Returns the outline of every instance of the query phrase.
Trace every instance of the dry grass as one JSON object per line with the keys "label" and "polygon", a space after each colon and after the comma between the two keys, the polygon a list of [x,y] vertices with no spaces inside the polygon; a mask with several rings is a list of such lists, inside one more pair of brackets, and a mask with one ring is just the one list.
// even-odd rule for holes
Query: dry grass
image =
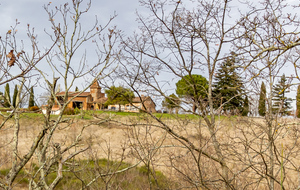
{"label": "dry grass", "polygon": [[[84,130],[80,144],[80,147],[90,146],[89,150],[77,156],[77,159],[86,160],[104,158],[108,160],[123,161],[134,164],[143,158],[143,162],[139,165],[150,164],[152,169],[161,171],[171,179],[187,187],[193,187],[192,184],[198,179],[205,181],[219,180],[220,166],[209,158],[205,157],[194,151],[189,151],[182,142],[170,135],[164,130],[158,127],[158,122],[144,115],[139,116],[116,116],[115,120],[101,125],[91,125]],[[260,118],[223,118],[217,119],[216,135],[219,140],[230,169],[230,175],[235,178],[233,182],[236,187],[243,187],[247,184],[261,180],[261,176],[255,171],[260,170],[263,174],[264,167],[260,153],[265,152],[266,145],[265,122]],[[286,174],[284,183],[286,187],[292,188],[296,186],[298,179],[298,173],[295,167],[299,165],[298,156],[299,144],[297,140],[299,134],[297,121],[290,119],[282,119],[276,135],[275,143],[278,148],[283,148],[285,172]],[[215,152],[211,141],[210,134],[202,120],[193,119],[171,118],[163,118],[163,122],[169,126],[178,134],[187,138],[197,147],[215,156]],[[42,118],[33,120],[25,117],[21,119],[21,125],[19,139],[19,151],[20,155],[24,155],[28,150],[33,139],[43,127],[43,122]],[[91,122],[94,120],[75,120],[70,124],[61,124],[55,132],[54,137],[51,143],[59,143],[64,147],[71,144],[80,132],[83,125]],[[0,150],[1,169],[9,168],[10,164],[12,135],[13,136],[12,120],[10,120],[1,131]],[[258,186],[250,185],[245,189],[265,189],[267,181],[263,179]],[[275,167],[276,175],[276,179],[280,180],[280,159]],[[253,166],[236,176],[233,175],[240,171],[240,170],[249,166],[252,161]],[[199,159],[197,164],[195,161],[195,156]],[[217,185],[210,188],[221,188]],[[35,156],[31,162],[35,162]],[[200,172],[203,176],[198,176]],[[280,188],[277,183],[276,188]],[[261,165],[259,169],[259,162]]]}

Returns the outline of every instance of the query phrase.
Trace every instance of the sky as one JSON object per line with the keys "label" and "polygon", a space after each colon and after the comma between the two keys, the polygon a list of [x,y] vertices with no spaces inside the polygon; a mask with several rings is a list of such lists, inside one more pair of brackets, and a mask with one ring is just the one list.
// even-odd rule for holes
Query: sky
{"label": "sky", "polygon": [[[55,8],[53,7],[61,5],[66,2],[71,3],[71,0],[54,0],[50,1],[38,0],[0,0],[0,17],[1,23],[0,32],[0,36],[5,36],[8,31],[18,22],[17,31],[16,35],[18,40],[23,40],[28,39],[26,32],[28,23],[32,28],[33,26],[35,32],[38,36],[39,46],[46,48],[49,44],[50,40],[43,30],[51,31],[49,20],[48,16],[43,6],[50,4],[50,7]],[[112,1],[102,0],[92,0],[92,4],[89,12],[85,14],[82,21],[83,25],[88,25],[90,26],[94,23],[97,15],[98,22],[103,25],[106,24],[110,17],[116,14],[118,16],[111,22],[110,26],[117,26],[117,28],[121,30],[127,35],[131,34],[135,30],[137,29],[136,14],[138,8],[142,13],[142,8],[139,7],[139,0],[116,0]],[[11,92],[13,92],[14,85],[10,83]],[[36,88],[38,93],[42,93],[42,89]],[[88,1],[84,0],[82,5],[85,6]],[[3,85],[0,89],[3,93]],[[41,64],[46,64],[45,62]]]}
{"label": "sky", "polygon": [[[11,1],[4,0],[0,0],[1,34],[3,34],[3,29],[7,29],[14,24],[16,19],[21,23],[21,26],[26,27],[27,23],[33,26],[39,30],[43,30],[44,26],[46,26],[48,16],[43,6],[48,4],[50,1],[53,5],[63,4],[63,2],[69,2],[67,1],[55,0],[51,1],[37,0],[9,0]],[[138,0],[126,0],[128,1],[120,0],[109,1],[103,0],[92,1],[92,6],[89,12],[89,15],[97,15],[100,21],[104,21],[108,19],[110,15],[113,15],[115,11],[118,15],[118,16],[114,23],[123,28],[131,28],[130,24],[133,24],[136,16],[134,15],[138,7],[139,9],[139,4]]]}

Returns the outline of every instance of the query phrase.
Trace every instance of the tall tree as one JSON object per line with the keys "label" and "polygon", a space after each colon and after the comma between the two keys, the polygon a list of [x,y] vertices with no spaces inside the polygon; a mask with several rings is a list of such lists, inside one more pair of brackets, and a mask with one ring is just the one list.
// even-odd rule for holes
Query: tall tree
{"label": "tall tree", "polygon": [[171,96],[166,97],[164,101],[162,102],[162,106],[168,109],[170,113],[174,110],[172,109],[176,109],[176,114],[178,114],[178,109],[180,106],[180,102],[181,102],[179,98],[173,93],[174,94],[169,95]]}
{"label": "tall tree", "polygon": [[121,87],[117,87],[113,86],[109,89],[106,89],[105,92],[106,94],[108,99],[106,103],[105,103],[106,105],[117,104],[119,105],[119,111],[121,111],[121,105],[124,105],[131,102],[134,97],[134,93],[130,89],[119,86]]}
{"label": "tall tree", "polygon": [[243,106],[242,111],[242,116],[248,116],[249,110],[249,102],[247,94],[245,97]]}
{"label": "tall tree", "polygon": [[260,116],[265,116],[266,112],[266,87],[263,81],[261,85],[259,100],[258,111],[258,112]]}
{"label": "tall tree", "polygon": [[29,108],[35,105],[34,98],[34,91],[32,86],[30,89],[30,92],[29,103],[28,108]]}
{"label": "tall tree", "polygon": [[176,94],[181,98],[191,99],[193,103],[193,112],[195,112],[196,111],[198,106],[202,106],[200,105],[196,105],[199,103],[197,102],[202,102],[206,100],[208,87],[208,82],[206,78],[200,75],[192,74],[194,75],[187,75],[181,78],[176,84]]}
{"label": "tall tree", "polygon": [[218,108],[222,105],[222,109],[226,112],[236,113],[237,112],[242,112],[242,108],[244,103],[244,100],[242,96],[244,93],[244,86],[242,80],[240,76],[237,72],[237,68],[236,64],[237,60],[236,55],[232,52],[231,51],[231,55],[228,57],[226,59],[220,66],[216,73],[215,80],[213,86],[213,92],[215,100],[215,107]]}
{"label": "tall tree", "polygon": [[292,107],[291,105],[292,99],[286,97],[286,94],[290,92],[288,88],[289,88],[290,85],[287,82],[287,80],[284,74],[283,74],[278,83],[274,85],[273,90],[273,100],[272,98],[273,103],[272,107],[273,111],[273,113],[277,113],[282,116],[287,115],[291,112],[289,111]]}
{"label": "tall tree", "polygon": [[[24,179],[29,182],[27,189],[41,188],[44,189],[55,189],[62,179],[64,175],[57,175],[54,180],[48,181],[49,172],[49,168],[54,168],[53,173],[61,173],[66,162],[89,148],[88,146],[83,145],[78,149],[73,147],[78,145],[83,130],[87,129],[87,126],[82,126],[77,138],[70,141],[71,143],[65,146],[59,142],[55,143],[56,133],[62,120],[63,111],[72,100],[68,100],[61,108],[61,112],[59,117],[54,118],[49,116],[56,99],[56,93],[57,75],[64,78],[64,84],[66,95],[72,85],[77,83],[79,78],[83,77],[90,73],[96,73],[92,76],[97,79],[112,63],[111,59],[111,55],[115,48],[115,38],[119,36],[113,27],[105,34],[114,16],[111,17],[107,23],[99,23],[96,16],[95,23],[89,19],[89,25],[82,23],[82,18],[93,18],[95,15],[85,16],[91,5],[91,1],[74,0],[62,5],[52,6],[51,2],[43,7],[49,16],[50,26],[46,32],[50,40],[45,44],[45,48],[39,47],[38,35],[29,24],[26,31],[28,39],[19,39],[15,36],[19,22],[11,23],[12,27],[9,28],[7,33],[1,34],[0,59],[1,66],[0,73],[1,80],[0,85],[4,84],[11,81],[17,83],[17,78],[20,85],[18,90],[22,93],[22,89],[28,89],[26,93],[22,94],[21,100],[31,91],[31,95],[33,95],[33,90],[26,86],[28,80],[35,81],[35,74],[30,73],[30,69],[36,69],[40,74],[39,80],[44,78],[46,86],[51,93],[44,117],[43,127],[37,130],[33,135],[32,140],[24,144],[18,134],[27,124],[20,119],[21,114],[18,107],[11,113],[1,116],[1,123],[0,130],[9,125],[10,127],[9,133],[14,134],[9,143],[3,144],[1,141],[0,152],[6,151],[8,153],[0,156],[1,166],[8,166],[6,173],[2,173],[0,183],[1,189],[12,189],[19,184],[25,166],[36,156],[36,164],[39,169],[34,171],[31,176],[27,175]],[[91,65],[87,65],[88,57],[84,51],[76,51],[79,49],[85,49],[85,44],[92,50],[91,44],[92,40],[95,44],[95,56],[90,56],[95,64]],[[49,67],[42,64],[40,68],[38,62],[46,59],[46,55],[48,61]],[[82,58],[79,65],[73,58],[75,55]],[[30,56],[26,55],[22,52],[37,52]],[[88,89],[88,86],[92,84],[93,78],[83,90]],[[53,74],[53,82],[46,76]],[[54,148],[55,154],[48,154]],[[85,187],[89,188],[92,183],[89,184]],[[52,71],[46,68],[53,67]],[[34,101],[34,95],[30,98]],[[8,159],[2,159],[10,155]],[[27,101],[26,104],[33,104]],[[61,68],[59,65],[65,65]],[[66,152],[63,150],[71,150]]]}
{"label": "tall tree", "polygon": [[13,106],[15,109],[16,105],[16,101],[18,92],[18,88],[17,85],[15,85],[13,97]]}
{"label": "tall tree", "polygon": [[296,99],[296,114],[297,118],[300,118],[300,85],[298,85]]}
{"label": "tall tree", "polygon": [[3,105],[5,100],[4,96],[2,92],[0,92],[0,104]]}
{"label": "tall tree", "polygon": [[[126,42],[126,51],[133,57],[123,65],[122,75],[128,75],[125,81],[131,81],[132,87],[139,86],[134,91],[139,92],[140,83],[144,84],[151,93],[164,94],[163,88],[166,83],[160,83],[158,74],[167,73],[170,77],[184,77],[185,73],[196,73],[203,72],[209,81],[206,109],[198,113],[193,112],[203,118],[202,122],[209,132],[209,138],[207,142],[211,144],[213,156],[221,161],[220,168],[212,171],[210,166],[205,165],[201,166],[199,160],[202,159],[205,151],[200,144],[196,144],[187,136],[175,135],[174,123],[170,124],[156,117],[163,126],[164,130],[179,139],[179,141],[188,145],[186,150],[194,157],[194,166],[198,167],[199,172],[189,170],[193,167],[187,167],[180,170],[181,164],[174,167],[197,188],[207,189],[215,187],[215,189],[232,189],[242,187],[239,183],[236,188],[234,181],[242,174],[254,173],[261,178],[244,179],[253,182],[254,186],[266,185],[268,189],[276,189],[275,183],[279,186],[280,182],[278,178],[278,167],[282,162],[276,156],[279,135],[275,132],[278,126],[272,117],[268,120],[264,118],[265,122],[257,123],[249,120],[249,128],[244,130],[242,125],[240,129],[246,133],[252,130],[253,139],[249,140],[248,135],[243,140],[245,149],[253,151],[249,158],[243,157],[242,160],[245,170],[235,170],[237,165],[233,166],[235,171],[231,170],[230,157],[231,153],[230,146],[221,139],[223,131],[218,129],[219,123],[215,116],[215,102],[212,93],[212,85],[219,60],[225,60],[224,53],[228,52],[228,47],[236,46],[234,51],[243,55],[244,69],[250,73],[251,79],[256,76],[267,73],[274,73],[270,65],[276,66],[281,61],[278,57],[285,58],[290,51],[285,51],[300,44],[300,40],[297,39],[297,34],[290,29],[291,16],[283,13],[284,9],[289,7],[282,1],[274,1],[264,0],[260,3],[234,1],[208,1],[204,0],[196,1],[192,9],[181,1],[164,1],[142,0],[146,8],[150,9],[152,14],[147,17],[138,17],[142,24],[141,29],[141,35],[136,34]],[[203,170],[206,166],[213,174],[214,179],[203,180]],[[249,5],[248,10],[242,13],[233,9],[238,8],[237,2],[242,6]],[[268,56],[272,56],[265,66],[261,66],[261,60]],[[234,15],[236,22],[230,16],[231,12],[240,13],[242,17]],[[188,131],[185,124],[178,123],[182,129]],[[258,164],[254,167],[252,159],[259,159]],[[233,140],[232,148],[236,148],[237,142]],[[220,185],[218,179],[222,179],[223,186]],[[282,166],[284,172],[289,167]],[[253,131],[253,123],[257,128]],[[185,109],[185,103],[180,106]],[[285,180],[286,172],[282,174]],[[218,182],[208,183],[209,180]],[[245,164],[244,159],[250,161]],[[263,171],[261,163],[265,166]],[[193,152],[198,152],[199,157]],[[261,154],[260,159],[256,156]],[[142,77],[138,73],[142,73]],[[205,156],[212,158],[206,154]],[[194,176],[202,176],[198,178]]]}
{"label": "tall tree", "polygon": [[5,98],[4,103],[4,107],[10,107],[11,104],[10,93],[9,83],[7,83],[5,87],[4,98]]}

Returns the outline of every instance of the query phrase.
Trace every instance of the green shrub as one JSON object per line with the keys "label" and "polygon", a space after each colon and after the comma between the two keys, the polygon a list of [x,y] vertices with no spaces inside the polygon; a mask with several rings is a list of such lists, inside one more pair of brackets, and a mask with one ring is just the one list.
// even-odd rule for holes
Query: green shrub
{"label": "green shrub", "polygon": [[74,110],[74,113],[75,115],[80,114],[80,110],[77,106]]}
{"label": "green shrub", "polygon": [[63,115],[74,115],[75,113],[74,109],[72,108],[68,108],[68,107],[63,111]]}

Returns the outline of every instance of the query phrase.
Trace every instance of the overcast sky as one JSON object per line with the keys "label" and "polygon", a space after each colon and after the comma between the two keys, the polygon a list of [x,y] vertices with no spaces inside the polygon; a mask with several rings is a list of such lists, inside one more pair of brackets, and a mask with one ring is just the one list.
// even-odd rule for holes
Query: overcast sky
{"label": "overcast sky", "polygon": [[[43,7],[45,5],[51,2],[53,6],[66,2],[70,2],[72,1],[55,0],[51,1],[37,0],[0,0],[0,14],[1,26],[0,31],[2,35],[10,26],[14,25],[16,19],[21,22],[21,26],[26,27],[27,23],[35,27],[35,28],[43,30],[43,28],[47,22],[47,15]],[[108,19],[110,15],[113,15],[115,11],[119,15],[115,21],[115,23],[121,28],[131,28],[131,26],[134,22],[135,18],[135,12],[139,6],[138,0],[115,0],[111,1],[103,0],[92,0],[92,6],[89,13],[91,15],[97,15],[100,21],[104,21]]]}
{"label": "overcast sky", "polygon": [[[28,39],[26,34],[27,26],[30,23],[30,27],[34,27],[35,32],[38,36],[39,46],[45,48],[49,46],[49,39],[44,30],[51,31],[48,15],[44,9],[44,5],[46,5],[51,2],[50,7],[54,8],[56,6],[62,5],[66,2],[71,3],[71,0],[56,0],[50,1],[36,0],[0,0],[0,17],[1,23],[0,32],[0,36],[5,36],[8,30],[16,24],[16,20],[20,23],[17,28],[17,39],[20,40]],[[112,21],[111,26],[115,25],[127,35],[131,34],[137,27],[136,16],[136,12],[138,8],[140,12],[143,10],[139,5],[138,0],[115,0],[111,1],[103,0],[92,0],[92,5],[88,13],[83,16],[81,22],[84,24],[90,24],[90,26],[95,23],[95,16],[97,16],[98,22],[103,25],[106,24],[110,17],[115,14],[118,16]],[[84,0],[82,5],[85,6],[88,1]],[[13,90],[14,86],[11,84],[11,91]],[[0,91],[3,91],[3,87],[0,87]]]}

